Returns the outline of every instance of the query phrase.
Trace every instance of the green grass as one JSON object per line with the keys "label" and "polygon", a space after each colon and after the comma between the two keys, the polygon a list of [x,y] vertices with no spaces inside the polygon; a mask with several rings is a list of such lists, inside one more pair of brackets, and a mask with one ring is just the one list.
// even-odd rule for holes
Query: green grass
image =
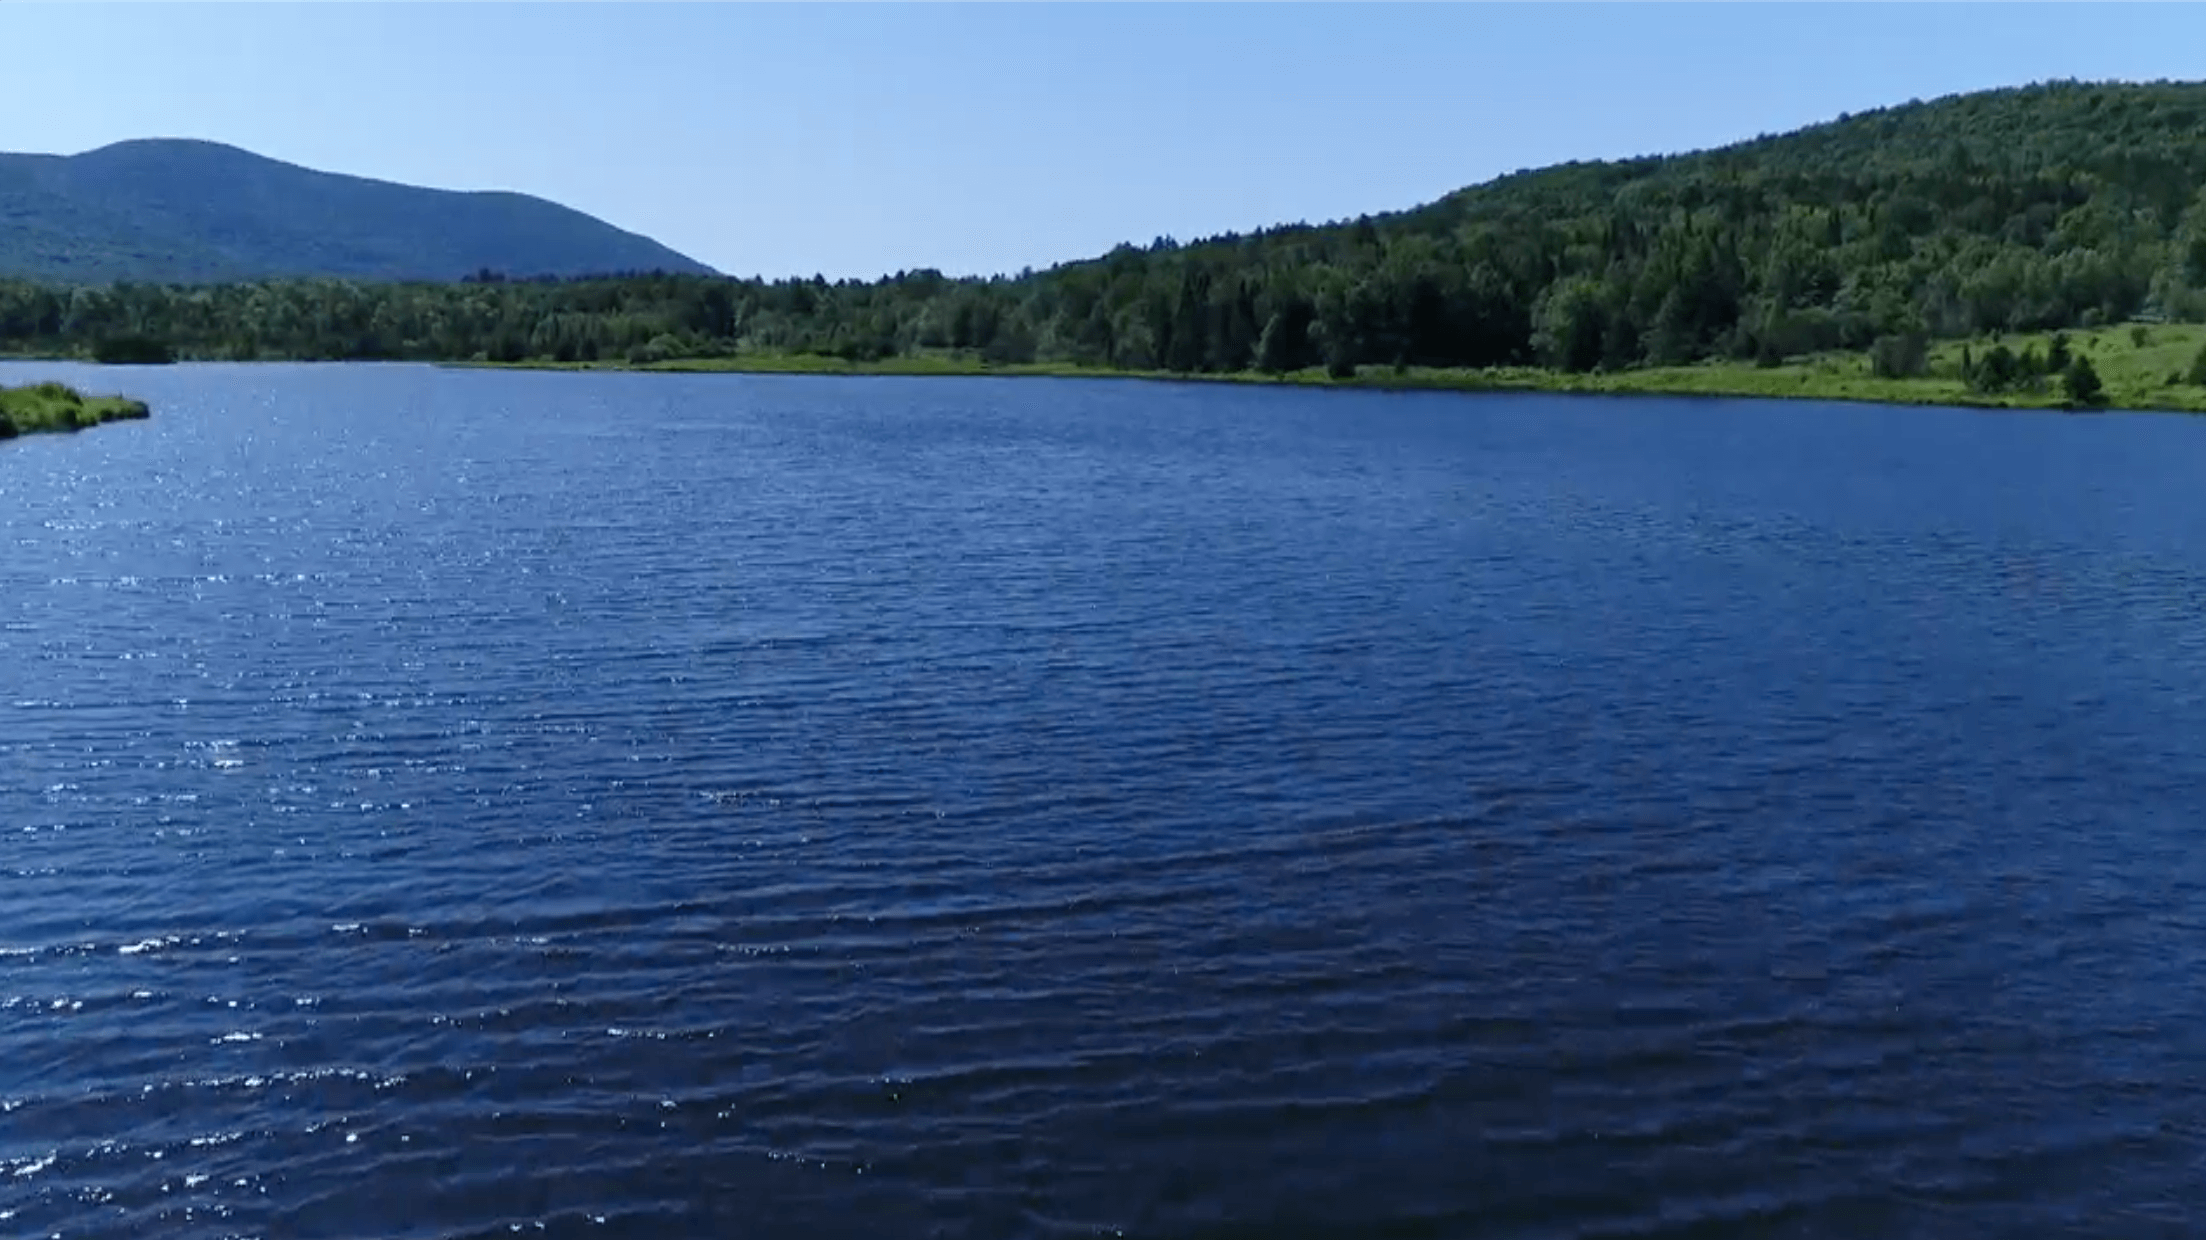
{"label": "green grass", "polygon": [[[2034,388],[1987,394],[1970,391],[1960,378],[1960,359],[1964,347],[1979,357],[1998,343],[2021,355],[2034,347],[2042,357],[2053,333],[2026,333],[1938,343],[1931,350],[1928,376],[1892,380],[1873,375],[1866,353],[1838,353],[1795,359],[1772,369],[1732,363],[1627,371],[1608,375],[1556,376],[1527,385],[1571,390],[1720,395],[2022,408],[2070,408],[2058,377],[2048,378]],[[2071,353],[2088,358],[2105,386],[2101,408],[2206,412],[2206,388],[2181,381],[2206,339],[2206,324],[2125,325],[2065,332]]]}
{"label": "green grass", "polygon": [[45,432],[71,432],[110,421],[146,418],[150,412],[143,402],[121,397],[88,397],[59,383],[50,382],[22,388],[0,388],[0,440],[23,434]]}
{"label": "green grass", "polygon": [[[1352,378],[1334,378],[1318,368],[1280,374],[1245,373],[1197,375],[1111,369],[1055,363],[995,365],[970,354],[934,353],[860,362],[812,354],[757,353],[634,364],[622,362],[564,363],[527,361],[502,365],[513,368],[704,373],[1105,377],[1406,390],[1505,391],[1741,397],[2021,408],[2069,408],[2057,376],[2034,388],[1990,394],[1971,392],[1959,377],[1959,361],[1964,346],[1980,357],[1997,342],[2020,354],[2033,347],[2046,353],[2051,332],[1942,342],[1932,347],[1928,375],[1900,380],[1875,376],[1866,353],[1842,352],[1796,358],[1774,368],[1730,362],[1581,374],[1534,368],[1461,369],[1364,367]],[[2206,412],[2206,388],[2181,381],[2206,340],[2206,324],[2123,325],[2066,332],[2071,352],[2089,358],[2105,386],[2104,408]]]}

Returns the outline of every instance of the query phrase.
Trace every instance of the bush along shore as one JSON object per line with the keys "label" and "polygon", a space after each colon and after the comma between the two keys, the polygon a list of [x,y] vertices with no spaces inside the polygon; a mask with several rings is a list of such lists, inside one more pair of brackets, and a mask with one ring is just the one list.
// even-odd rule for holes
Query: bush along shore
{"label": "bush along shore", "polygon": [[0,440],[41,432],[71,432],[111,421],[147,418],[150,410],[142,401],[118,396],[86,396],[60,383],[48,382],[26,387],[0,389]]}

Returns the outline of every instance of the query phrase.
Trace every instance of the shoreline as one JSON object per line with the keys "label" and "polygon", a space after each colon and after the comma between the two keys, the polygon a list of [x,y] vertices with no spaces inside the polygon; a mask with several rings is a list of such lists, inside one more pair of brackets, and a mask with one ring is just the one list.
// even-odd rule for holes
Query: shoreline
{"label": "shoreline", "polygon": [[2099,404],[2079,405],[2051,388],[1987,394],[1971,391],[1958,380],[1936,378],[1890,379],[1792,365],[1766,370],[1745,366],[1709,365],[1580,374],[1531,368],[1477,371],[1424,368],[1367,367],[1351,378],[1337,378],[1317,369],[1276,374],[1261,372],[1200,373],[1130,370],[1057,364],[948,364],[933,358],[898,358],[866,363],[799,355],[756,354],[722,358],[673,359],[661,362],[441,361],[430,364],[451,369],[565,372],[948,378],[1064,378],[1308,389],[1477,394],[1534,394],[1842,402],[1871,405],[2085,413],[2142,412],[2206,413],[2206,389],[2177,387],[2156,391],[2121,390]]}
{"label": "shoreline", "polygon": [[[813,353],[741,352],[639,361],[396,357],[376,361],[457,369],[869,377],[1070,378],[1369,391],[1554,394],[1823,401],[1892,406],[2092,412],[2116,411],[2206,413],[2206,385],[2188,378],[2206,352],[2206,324],[2115,324],[2095,328],[1946,340],[1930,345],[1915,377],[1879,377],[1867,351],[1843,351],[1796,356],[1776,365],[1724,361],[1572,373],[1536,367],[1473,369],[1363,365],[1352,377],[1335,377],[1319,367],[1286,372],[1191,372],[1127,369],[1062,362],[992,363],[971,351],[906,353],[866,362]],[[2062,347],[2090,360],[2104,383],[2100,397],[2088,405],[2068,400],[2055,376],[2024,377],[2000,391],[1977,391],[1961,379],[1965,358],[2003,346],[2026,355],[2051,352],[2055,334],[2066,338]],[[0,354],[0,360],[67,361],[96,366],[89,358]],[[307,363],[309,359],[264,358],[272,362]]]}

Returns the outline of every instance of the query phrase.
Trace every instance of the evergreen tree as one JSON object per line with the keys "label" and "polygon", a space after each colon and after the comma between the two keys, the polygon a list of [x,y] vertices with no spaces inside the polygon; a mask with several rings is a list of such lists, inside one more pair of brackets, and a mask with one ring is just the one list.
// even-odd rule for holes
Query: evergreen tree
{"label": "evergreen tree", "polygon": [[1990,348],[1977,363],[1969,382],[1970,389],[1985,393],[1998,393],[2013,387],[2023,376],[2020,364],[2014,353],[2003,343]]}
{"label": "evergreen tree", "polygon": [[2099,403],[2103,398],[2103,384],[2088,358],[2078,354],[2072,360],[2064,375],[2064,391],[2068,399],[2074,403],[2087,405]]}

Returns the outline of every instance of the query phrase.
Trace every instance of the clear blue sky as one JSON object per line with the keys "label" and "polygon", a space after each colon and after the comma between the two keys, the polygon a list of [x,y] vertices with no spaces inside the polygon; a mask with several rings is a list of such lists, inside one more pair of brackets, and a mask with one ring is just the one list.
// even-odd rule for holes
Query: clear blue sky
{"label": "clear blue sky", "polygon": [[2060,77],[2143,79],[2206,76],[2206,9],[2175,5],[1339,5],[616,5],[550,4],[62,5],[1,2],[0,150],[70,153],[137,136],[215,139],[309,166],[441,187],[515,189],[563,201],[737,274],[863,276],[928,265],[954,273],[1010,271],[1098,253],[1123,240],[1193,236],[1404,207],[1523,166],[1705,147],[1914,97]]}

